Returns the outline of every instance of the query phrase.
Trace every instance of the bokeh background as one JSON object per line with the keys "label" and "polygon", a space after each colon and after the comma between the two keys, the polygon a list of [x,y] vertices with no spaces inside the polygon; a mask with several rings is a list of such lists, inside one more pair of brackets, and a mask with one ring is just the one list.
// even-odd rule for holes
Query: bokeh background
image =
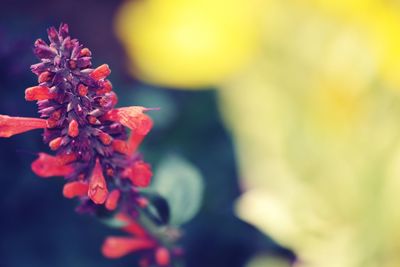
{"label": "bokeh background", "polygon": [[[310,267],[399,267],[400,263],[400,133],[400,0],[208,0],[52,1],[2,1],[0,5],[0,114],[35,116],[36,106],[23,100],[23,90],[36,82],[28,67],[36,61],[32,53],[32,44],[37,37],[45,38],[45,28],[64,22],[69,23],[71,34],[92,50],[95,66],[107,62],[112,70],[111,79],[122,105],[139,105],[162,108],[153,114],[155,127],[142,146],[144,157],[156,167],[162,159],[173,153],[182,156],[199,169],[205,182],[204,200],[198,215],[183,227],[187,266]],[[0,140],[1,193],[0,198],[0,266],[134,266],[135,255],[114,261],[105,260],[98,250],[105,235],[116,232],[89,217],[75,215],[74,202],[61,198],[62,180],[41,180],[31,173],[29,166],[36,152],[48,149],[41,142],[40,134],[35,132]]]}

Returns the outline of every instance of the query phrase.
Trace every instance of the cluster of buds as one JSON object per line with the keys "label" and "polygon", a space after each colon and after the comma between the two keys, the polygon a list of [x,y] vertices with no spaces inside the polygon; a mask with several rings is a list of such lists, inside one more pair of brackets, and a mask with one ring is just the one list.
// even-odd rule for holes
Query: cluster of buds
{"label": "cluster of buds", "polygon": [[149,185],[152,177],[151,166],[145,162],[136,150],[153,125],[151,118],[143,113],[151,109],[137,106],[116,108],[117,96],[113,91],[111,82],[107,78],[111,72],[107,64],[92,69],[91,51],[80,44],[77,39],[70,38],[67,24],[61,24],[58,30],[53,27],[48,29],[49,44],[39,38],[35,43],[34,52],[41,62],[31,66],[32,72],[38,76],[38,85],[26,89],[24,98],[28,101],[37,101],[40,118],[12,117],[0,114],[0,137],[6,137],[36,129],[44,129],[43,138],[55,155],[40,153],[32,165],[32,171],[40,177],[63,176],[67,181],[63,189],[63,195],[67,198],[78,198],[80,203],[78,211],[95,213],[100,209],[124,215],[125,221],[129,219],[129,226],[125,227],[127,231],[136,235],[136,239],[108,237],[103,247],[104,256],[113,258],[138,250],[150,250],[155,253],[151,264],[162,266],[170,266],[170,251],[159,244],[156,239],[149,236],[144,227],[139,226],[135,220],[139,209],[146,205],[146,199],[141,196],[139,189]]}

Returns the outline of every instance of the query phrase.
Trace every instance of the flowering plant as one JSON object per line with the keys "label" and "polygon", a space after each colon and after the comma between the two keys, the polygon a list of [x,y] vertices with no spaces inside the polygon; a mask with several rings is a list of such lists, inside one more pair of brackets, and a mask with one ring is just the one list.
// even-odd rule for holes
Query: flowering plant
{"label": "flowering plant", "polygon": [[41,118],[13,117],[0,114],[0,137],[10,137],[17,134],[36,129],[44,129],[43,138],[55,155],[40,153],[31,166],[34,173],[41,177],[64,176],[67,182],[63,189],[63,195],[67,198],[79,198],[79,205],[76,210],[81,213],[88,213],[99,217],[110,225],[120,228],[132,236],[126,237],[108,237],[102,247],[102,254],[109,258],[118,258],[135,251],[143,251],[139,266],[180,266],[180,257],[183,251],[174,244],[181,234],[176,228],[167,225],[166,218],[149,199],[153,199],[155,195],[142,189],[149,186],[153,175],[151,167],[136,150],[152,127],[153,123],[150,117],[144,113],[152,109],[136,106],[116,108],[117,98],[107,77],[111,72],[107,64],[92,69],[91,51],[80,44],[77,39],[70,38],[67,24],[61,24],[58,30],[53,27],[48,29],[49,44],[39,38],[35,43],[34,52],[41,62],[31,66],[32,72],[38,76],[38,85],[25,89],[25,100],[37,102]]}

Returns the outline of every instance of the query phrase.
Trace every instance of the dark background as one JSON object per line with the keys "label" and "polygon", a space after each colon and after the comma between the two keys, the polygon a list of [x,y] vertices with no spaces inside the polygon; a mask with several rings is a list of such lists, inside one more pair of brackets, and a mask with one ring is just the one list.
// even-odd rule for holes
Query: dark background
{"label": "dark background", "polygon": [[[221,122],[216,103],[216,94],[213,89],[193,92],[162,89],[141,83],[127,74],[124,52],[113,33],[113,16],[121,1],[8,1],[0,0],[0,114],[19,116],[37,116],[35,103],[24,101],[24,89],[36,84],[36,76],[30,72],[29,66],[37,61],[32,52],[33,43],[36,38],[46,38],[46,28],[65,22],[69,24],[71,34],[92,50],[95,66],[106,62],[113,70],[110,78],[120,99],[119,106],[142,105],[152,107],[161,107],[161,111],[151,113],[155,121],[155,128],[147,138],[141,149],[146,159],[155,166],[168,153],[178,153],[199,168],[205,179],[206,188],[202,210],[191,222],[184,226],[185,235],[182,241],[187,253],[186,259],[188,267],[244,266],[245,262],[257,252],[275,253],[290,255],[252,227],[236,218],[233,212],[233,203],[240,193],[232,143]],[[102,267],[135,266],[135,255],[112,261],[104,258],[100,252],[101,243],[108,234],[121,234],[88,216],[80,216],[74,212],[75,202],[63,198],[61,193],[63,182],[61,178],[40,179],[31,172],[30,165],[37,152],[49,150],[42,142],[40,130],[0,140],[0,266],[21,267],[71,267]]]}

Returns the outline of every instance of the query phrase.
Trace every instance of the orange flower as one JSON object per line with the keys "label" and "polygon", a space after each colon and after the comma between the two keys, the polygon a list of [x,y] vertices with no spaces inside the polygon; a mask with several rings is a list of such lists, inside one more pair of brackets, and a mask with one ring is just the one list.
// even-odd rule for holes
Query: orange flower
{"label": "orange flower", "polygon": [[103,204],[106,200],[108,195],[108,191],[107,186],[99,160],[97,158],[96,162],[92,175],[89,182],[89,186],[88,195],[93,202],[97,204]]}
{"label": "orange flower", "polygon": [[151,180],[152,174],[151,166],[149,164],[142,161],[135,161],[132,165],[124,170],[122,174],[122,177],[127,178],[131,180],[132,184],[138,187],[146,187],[150,184]]}
{"label": "orange flower", "polygon": [[0,137],[10,137],[14,135],[35,129],[46,128],[47,126],[46,120],[42,119],[35,118],[19,117],[12,117],[5,115],[0,115]]}
{"label": "orange flower", "polygon": [[73,171],[72,167],[66,164],[75,159],[75,157],[73,154],[69,154],[58,156],[52,156],[45,153],[38,153],[39,157],[34,161],[32,162],[31,167],[32,171],[37,175],[41,177],[46,178],[53,176],[66,176],[70,175]]}

